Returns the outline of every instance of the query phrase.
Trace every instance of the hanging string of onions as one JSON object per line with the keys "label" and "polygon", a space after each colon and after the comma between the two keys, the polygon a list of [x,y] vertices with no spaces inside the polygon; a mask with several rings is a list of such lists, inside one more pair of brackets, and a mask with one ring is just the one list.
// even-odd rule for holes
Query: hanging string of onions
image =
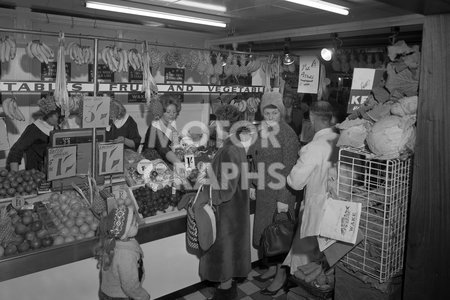
{"label": "hanging string of onions", "polygon": [[150,55],[149,50],[148,43],[144,41],[143,46],[143,53],[142,57],[143,67],[143,80],[142,91],[145,92],[145,96],[147,104],[148,106],[151,102],[152,98],[152,96],[157,94],[158,92],[158,88],[155,80],[151,73],[150,67],[151,63]]}

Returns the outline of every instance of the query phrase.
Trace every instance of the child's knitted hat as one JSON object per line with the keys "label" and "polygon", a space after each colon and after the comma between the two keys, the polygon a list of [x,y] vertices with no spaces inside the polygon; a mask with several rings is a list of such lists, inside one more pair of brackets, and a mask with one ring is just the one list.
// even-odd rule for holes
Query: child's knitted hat
{"label": "child's knitted hat", "polygon": [[133,221],[133,214],[134,212],[132,208],[124,205],[121,205],[116,208],[112,209],[106,218],[106,222],[109,234],[111,234],[114,238],[119,239],[124,239],[126,238],[130,228]]}
{"label": "child's knitted hat", "polygon": [[285,114],[285,107],[283,103],[283,96],[278,92],[267,92],[262,95],[262,96],[260,108],[261,110],[262,115],[264,110],[267,106],[271,105],[275,106],[280,112],[280,113],[283,117]]}

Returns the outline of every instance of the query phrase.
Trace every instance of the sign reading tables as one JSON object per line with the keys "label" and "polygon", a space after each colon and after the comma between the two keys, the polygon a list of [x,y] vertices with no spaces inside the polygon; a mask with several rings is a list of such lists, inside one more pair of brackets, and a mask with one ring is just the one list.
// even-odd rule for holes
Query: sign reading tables
{"label": "sign reading tables", "polygon": [[317,94],[318,90],[319,79],[320,69],[320,63],[318,58],[314,56],[299,56],[299,78],[297,92],[300,93],[306,93]]}
{"label": "sign reading tables", "polygon": [[110,103],[110,97],[84,97],[83,101],[83,105],[82,128],[93,128],[106,127],[109,125]]}
{"label": "sign reading tables", "polygon": [[351,113],[356,110],[363,105],[366,101],[372,90],[374,86],[379,84],[383,80],[383,76],[384,70],[382,69],[358,68],[355,68],[353,72],[353,76],[350,94],[350,98],[348,104],[347,113]]}
{"label": "sign reading tables", "polygon": [[98,143],[98,164],[99,168],[98,173],[100,175],[106,175],[119,173],[123,173],[124,169],[124,143]]}
{"label": "sign reading tables", "polygon": [[165,84],[182,84],[184,83],[185,71],[184,69],[174,68],[165,68],[164,81]]}
{"label": "sign reading tables", "polygon": [[48,158],[47,179],[50,181],[76,176],[77,147],[75,144],[74,146],[54,147],[48,149]]}
{"label": "sign reading tables", "polygon": [[[56,75],[57,63],[55,62],[49,62],[48,64],[42,63],[41,64],[41,80],[44,81],[53,81],[56,79]],[[69,63],[65,63],[66,78],[68,82],[71,78],[71,64]]]}

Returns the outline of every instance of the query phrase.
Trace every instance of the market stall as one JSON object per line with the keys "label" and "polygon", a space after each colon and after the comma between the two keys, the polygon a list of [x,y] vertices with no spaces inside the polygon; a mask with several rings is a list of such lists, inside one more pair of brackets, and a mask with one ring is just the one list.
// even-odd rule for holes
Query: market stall
{"label": "market stall", "polygon": [[[200,54],[210,57],[210,52],[203,49],[176,47],[164,54],[145,42],[142,51],[134,48],[127,50],[113,46],[100,49],[99,42],[111,40],[104,37],[77,36],[63,33],[39,32],[39,36],[47,35],[58,39],[58,49],[53,49],[41,40],[32,40],[25,46],[26,59],[38,60],[42,67],[42,81],[4,80],[0,82],[0,91],[12,96],[2,103],[7,118],[18,121],[23,119],[15,96],[37,95],[55,102],[66,118],[67,129],[55,131],[51,134],[44,172],[25,170],[14,172],[1,171],[0,177],[2,182],[0,208],[1,245],[0,260],[2,275],[0,284],[8,289],[1,288],[0,299],[32,299],[38,291],[48,299],[58,299],[62,293],[66,299],[93,298],[98,289],[98,275],[92,255],[92,249],[96,242],[95,233],[101,217],[118,204],[125,204],[134,208],[138,214],[141,225],[137,238],[144,250],[146,268],[160,271],[144,283],[154,297],[162,296],[198,282],[198,258],[187,252],[185,242],[186,212],[176,206],[183,194],[194,191],[198,188],[197,180],[216,152],[215,143],[201,145],[190,139],[178,145],[174,151],[185,164],[185,174],[175,174],[173,168],[160,159],[147,159],[137,152],[125,148],[123,143],[107,142],[105,128],[109,126],[111,96],[120,98],[124,95],[132,96],[133,101],[146,102],[152,108],[153,93],[202,94],[223,95],[217,103],[230,102],[251,118],[257,110],[260,95],[265,86],[240,85],[238,79],[232,86],[221,81],[214,84],[190,84],[179,78],[179,74],[172,70],[164,84],[156,84],[149,69],[159,68],[157,60],[170,59],[178,66],[182,63],[180,55],[184,49],[184,65],[174,70],[195,69],[200,73],[219,65],[222,53],[213,54],[217,62],[201,65],[198,58]],[[257,71],[261,66],[261,59],[249,61],[244,52],[233,60],[234,71],[228,74],[237,78]],[[90,82],[70,81],[70,66],[89,66]],[[17,47],[10,37],[3,41],[8,62],[14,59]],[[130,82],[108,82],[105,78],[119,72],[128,72]],[[11,37],[14,33],[37,34],[28,30],[19,31],[4,29]],[[114,39],[114,42],[137,44],[136,40]],[[179,267],[175,270],[166,267],[169,260]],[[93,41],[93,46],[82,45],[81,39]],[[18,288],[25,282],[29,289]],[[221,75],[218,70],[208,76]],[[234,53],[226,51],[230,60]],[[255,252],[252,260],[258,259]],[[69,42],[70,38],[79,40]]]}

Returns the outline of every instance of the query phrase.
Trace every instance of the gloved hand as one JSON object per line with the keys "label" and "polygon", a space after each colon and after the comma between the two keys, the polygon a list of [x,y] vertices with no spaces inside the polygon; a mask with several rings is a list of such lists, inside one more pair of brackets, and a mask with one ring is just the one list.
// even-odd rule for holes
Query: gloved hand
{"label": "gloved hand", "polygon": [[277,212],[279,213],[288,212],[289,206],[290,205],[281,202],[277,202]]}
{"label": "gloved hand", "polygon": [[256,200],[256,190],[257,189],[251,188],[249,190],[249,198],[252,200]]}

